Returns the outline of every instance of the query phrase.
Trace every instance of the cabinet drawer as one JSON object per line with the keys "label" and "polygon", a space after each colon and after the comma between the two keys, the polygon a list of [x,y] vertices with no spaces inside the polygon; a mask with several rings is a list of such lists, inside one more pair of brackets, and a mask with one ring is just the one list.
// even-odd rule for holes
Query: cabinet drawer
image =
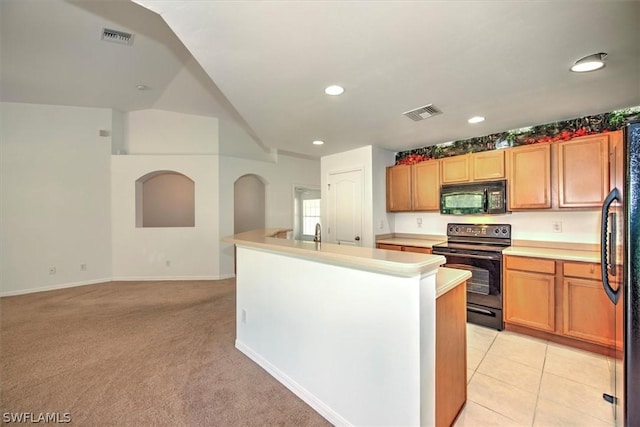
{"label": "cabinet drawer", "polygon": [[555,274],[555,261],[546,259],[522,257],[507,256],[505,260],[505,268],[512,270],[519,270],[540,273]]}
{"label": "cabinet drawer", "polygon": [[402,249],[403,251],[410,252],[418,253],[431,254],[432,252],[431,248],[425,247],[404,246],[403,246]]}
{"label": "cabinet drawer", "polygon": [[563,262],[563,275],[566,277],[573,277],[591,279],[597,280],[601,280],[601,269],[600,264],[596,263],[576,262]]}
{"label": "cabinet drawer", "polygon": [[391,250],[400,251],[402,250],[402,246],[398,245],[386,244],[382,243],[378,243],[376,246],[377,248],[382,249]]}

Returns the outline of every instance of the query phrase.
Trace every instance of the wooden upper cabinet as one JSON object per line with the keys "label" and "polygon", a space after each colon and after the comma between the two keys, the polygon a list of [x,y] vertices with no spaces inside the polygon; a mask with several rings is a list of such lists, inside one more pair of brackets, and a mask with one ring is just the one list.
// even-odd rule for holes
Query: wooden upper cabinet
{"label": "wooden upper cabinet", "polygon": [[412,169],[410,165],[399,165],[397,166],[387,167],[386,171],[387,185],[387,211],[391,212],[404,211],[412,211]]}
{"label": "wooden upper cabinet", "polygon": [[597,207],[601,205],[609,191],[609,138],[607,134],[584,137],[558,144],[558,204],[559,208],[570,207]]}
{"label": "wooden upper cabinet", "polygon": [[471,180],[470,167],[470,155],[460,155],[458,156],[449,157],[441,159],[441,180],[442,184],[463,183]]}
{"label": "wooden upper cabinet", "polygon": [[441,169],[442,184],[462,183],[476,181],[487,181],[501,179],[505,179],[505,155],[503,150],[493,150],[488,151],[450,157],[441,159],[442,164]]}
{"label": "wooden upper cabinet", "polygon": [[440,161],[436,160],[431,160],[415,164],[412,167],[413,189],[413,200],[412,207],[414,211],[439,211],[440,179]]}
{"label": "wooden upper cabinet", "polygon": [[551,208],[551,148],[549,144],[538,144],[513,148],[507,151],[507,158],[506,163],[508,186],[508,202],[510,210],[527,209],[544,209]]}
{"label": "wooden upper cabinet", "polygon": [[622,130],[618,131],[612,132],[609,135],[609,174],[610,190],[616,187],[621,191],[624,187],[624,180],[623,176],[624,172],[623,168],[624,162],[624,143]]}
{"label": "wooden upper cabinet", "polygon": [[474,181],[479,181],[503,179],[505,178],[505,154],[504,150],[492,150],[488,151],[475,153],[471,155],[471,160],[472,176]]}

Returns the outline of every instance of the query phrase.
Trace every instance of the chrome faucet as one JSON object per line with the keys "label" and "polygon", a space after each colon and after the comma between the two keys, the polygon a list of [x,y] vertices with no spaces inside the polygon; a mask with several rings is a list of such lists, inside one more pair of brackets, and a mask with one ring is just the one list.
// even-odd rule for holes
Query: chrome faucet
{"label": "chrome faucet", "polygon": [[316,223],[315,228],[315,235],[313,241],[317,243],[320,243],[321,241],[321,227],[320,223]]}

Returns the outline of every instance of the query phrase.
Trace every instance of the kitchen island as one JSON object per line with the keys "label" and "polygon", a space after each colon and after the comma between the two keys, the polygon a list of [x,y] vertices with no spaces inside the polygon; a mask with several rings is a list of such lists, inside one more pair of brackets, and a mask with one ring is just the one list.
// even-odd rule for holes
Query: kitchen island
{"label": "kitchen island", "polygon": [[[469,272],[440,268],[446,258],[438,256],[341,245],[272,238],[271,230],[257,230],[224,239],[236,245],[237,279],[237,324],[236,347],[262,367],[332,423],[338,425],[436,425],[436,302],[448,296],[461,295],[448,302],[443,315],[463,317],[462,322],[440,321],[439,326],[458,324],[458,332],[446,332],[461,339],[461,344],[445,349],[463,357],[459,369],[442,369],[442,373],[454,371],[453,377],[461,377],[466,386],[466,365],[464,339],[465,292],[452,292],[469,278]],[[454,416],[463,404],[465,395],[454,411]],[[451,359],[447,354],[441,354],[440,360]]]}

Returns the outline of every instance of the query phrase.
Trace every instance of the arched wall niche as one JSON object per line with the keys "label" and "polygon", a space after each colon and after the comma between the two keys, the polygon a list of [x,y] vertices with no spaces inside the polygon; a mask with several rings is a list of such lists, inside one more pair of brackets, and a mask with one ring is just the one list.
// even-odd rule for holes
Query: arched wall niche
{"label": "arched wall niche", "polygon": [[195,182],[184,174],[169,170],[149,172],[136,180],[136,227],[195,227]]}
{"label": "arched wall niche", "polygon": [[258,175],[252,174],[247,174],[238,178],[234,183],[234,234],[252,230],[265,228],[266,208],[266,191],[265,180]]}

